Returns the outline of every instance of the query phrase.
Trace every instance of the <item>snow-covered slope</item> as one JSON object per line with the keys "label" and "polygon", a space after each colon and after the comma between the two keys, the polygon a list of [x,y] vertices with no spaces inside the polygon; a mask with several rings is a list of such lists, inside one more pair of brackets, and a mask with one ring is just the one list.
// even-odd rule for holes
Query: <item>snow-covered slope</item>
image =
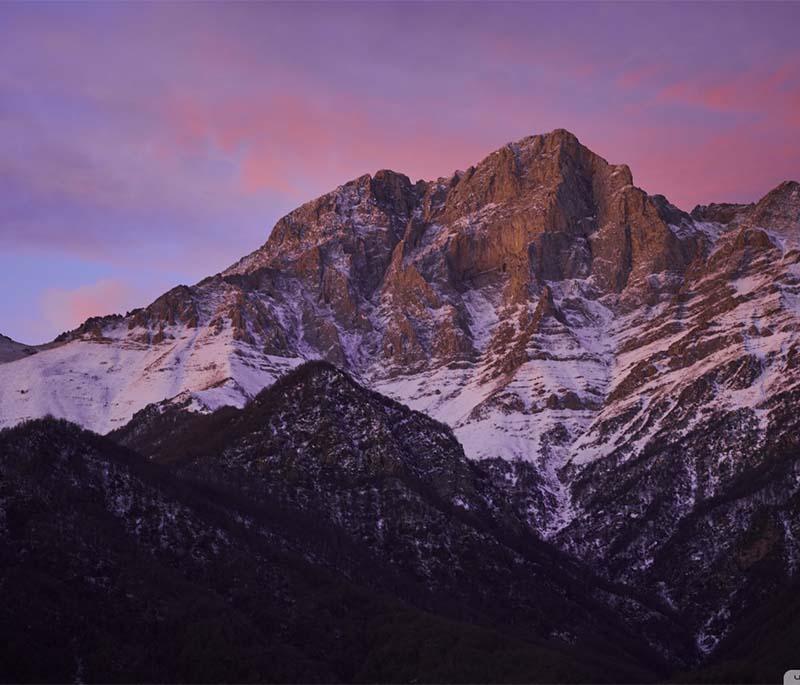
{"label": "snow-covered slope", "polygon": [[245,399],[271,383],[301,360],[264,356],[252,357],[246,346],[232,338],[228,330],[214,336],[208,329],[189,329],[179,326],[165,328],[169,338],[155,345],[128,339],[126,327],[105,328],[102,340],[73,339],[41,353],[23,358],[3,367],[0,389],[0,415],[7,426],[25,419],[50,415],[69,419],[103,434],[128,422],[134,413],[145,406],[169,398],[194,400],[198,408],[213,409],[225,405],[243,406]]}

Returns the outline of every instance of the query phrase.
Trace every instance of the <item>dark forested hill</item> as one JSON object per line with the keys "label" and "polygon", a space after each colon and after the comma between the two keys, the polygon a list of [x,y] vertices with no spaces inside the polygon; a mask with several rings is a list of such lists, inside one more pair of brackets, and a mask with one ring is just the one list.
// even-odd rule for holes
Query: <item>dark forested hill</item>
{"label": "dark forested hill", "polygon": [[[6,682],[265,681],[508,681],[639,680],[655,675],[630,631],[617,627],[616,641],[598,639],[593,649],[550,636],[541,626],[547,609],[555,611],[556,592],[580,594],[566,579],[537,591],[534,581],[527,594],[530,604],[541,593],[544,603],[539,610],[520,608],[516,617],[528,616],[529,631],[479,616],[486,604],[478,600],[460,616],[400,562],[396,569],[352,528],[286,501],[274,503],[193,481],[67,422],[45,419],[0,432],[0,547],[3,602],[0,606],[0,680]],[[595,619],[597,630],[610,614],[583,589],[584,597],[563,598],[568,614],[579,615],[585,629]],[[494,570],[487,568],[483,577],[490,581]]]}

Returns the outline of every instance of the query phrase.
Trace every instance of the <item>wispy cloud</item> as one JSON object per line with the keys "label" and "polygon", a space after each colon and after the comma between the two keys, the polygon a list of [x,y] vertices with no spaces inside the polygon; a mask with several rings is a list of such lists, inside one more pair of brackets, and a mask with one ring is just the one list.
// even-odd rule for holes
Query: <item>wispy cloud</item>
{"label": "wispy cloud", "polygon": [[42,315],[54,330],[64,331],[73,329],[92,316],[118,313],[122,313],[141,305],[143,300],[143,293],[128,283],[112,279],[105,279],[96,282],[70,289],[47,288],[42,292],[40,300]]}

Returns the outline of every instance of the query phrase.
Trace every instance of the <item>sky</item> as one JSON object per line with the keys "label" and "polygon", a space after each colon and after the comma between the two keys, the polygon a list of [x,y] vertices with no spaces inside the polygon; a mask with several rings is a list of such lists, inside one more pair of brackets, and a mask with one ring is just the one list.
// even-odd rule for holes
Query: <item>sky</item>
{"label": "sky", "polygon": [[0,10],[0,332],[30,344],[44,342],[93,315],[125,311],[148,303],[170,287],[218,272],[264,242],[276,220],[295,207],[357,176],[388,167],[417,179],[436,178],[470,166],[504,144],[528,135],[565,127],[609,162],[629,164],[636,184],[688,210],[698,203],[755,201],[784,179],[800,180],[800,3],[410,3],[202,3],[4,2]]}

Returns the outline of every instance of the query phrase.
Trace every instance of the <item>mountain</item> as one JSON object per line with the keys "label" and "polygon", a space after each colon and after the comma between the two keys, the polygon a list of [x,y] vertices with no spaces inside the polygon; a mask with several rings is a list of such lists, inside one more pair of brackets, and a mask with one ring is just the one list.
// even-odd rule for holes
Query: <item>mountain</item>
{"label": "mountain", "polygon": [[[426,608],[453,613],[453,617],[497,626],[523,637],[540,636],[586,646],[589,654],[600,643],[602,654],[615,655],[621,645],[638,647],[644,663],[655,668],[665,652],[677,660],[691,661],[695,651],[673,611],[658,596],[647,597],[625,587],[605,580],[535,535],[527,521],[528,502],[509,497],[505,484],[509,473],[467,458],[449,428],[394,401],[366,389],[326,362],[304,364],[261,393],[244,410],[222,409],[211,415],[188,414],[175,408],[146,410],[110,436],[157,462],[168,464],[182,476],[213,484],[225,483],[234,491],[254,500],[303,509],[315,520],[326,520],[342,527],[364,547],[401,573],[408,574],[441,598]],[[619,619],[620,606],[630,615],[626,622]]]}
{"label": "mountain", "polygon": [[[297,209],[278,222],[264,245],[224,271],[191,287],[176,287],[142,310],[91,319],[35,355],[0,365],[0,421],[5,426],[50,412],[100,432],[123,436],[144,420],[202,421],[191,413],[241,406],[307,359],[326,359],[368,387],[444,423],[498,494],[491,501],[514,503],[502,519],[587,564],[595,575],[671,607],[708,661],[757,606],[788,591],[799,563],[797,398],[800,393],[800,183],[785,182],[752,205],[710,204],[686,212],[634,186],[628,166],[608,164],[563,129],[508,144],[468,170],[435,181],[415,183],[391,170],[361,177]],[[144,443],[130,443],[160,459],[157,443],[170,438],[141,429]],[[335,493],[313,490],[325,511],[335,510]],[[218,453],[191,456],[212,463]]]}
{"label": "mountain", "polygon": [[797,646],[800,639],[800,595],[796,581],[783,591],[765,602],[745,616],[716,649],[714,659],[706,665],[687,673],[682,673],[674,677],[674,681],[702,683],[750,682],[755,683],[782,682],[784,672],[797,662]]}
{"label": "mountain", "polygon": [[37,353],[36,347],[29,346],[19,343],[4,335],[0,334],[0,364],[16,360]]}
{"label": "mountain", "polygon": [[[172,417],[200,440],[181,440],[160,449],[158,459],[182,466],[169,469],[75,425],[52,419],[34,421],[0,432],[0,469],[3,475],[0,503],[0,578],[6,599],[0,608],[0,678],[5,682],[221,682],[553,681],[638,682],[656,677],[661,656],[621,621],[610,597],[629,610],[638,606],[649,633],[659,621],[674,637],[680,634],[669,618],[625,594],[624,588],[607,588],[588,571],[544,543],[518,536],[505,543],[502,523],[493,528],[445,498],[455,491],[467,494],[483,482],[473,462],[468,462],[447,428],[361,388],[337,370],[312,365],[261,395],[245,411],[227,410],[197,418],[176,412]],[[330,390],[332,398],[309,421],[324,430],[322,450],[304,448],[306,434],[279,425],[298,393],[308,400],[320,389]],[[397,437],[348,455],[341,450],[353,442],[336,433],[341,412],[373,421]],[[478,573],[488,581],[484,586],[461,582],[457,596],[450,593],[450,579]],[[278,460],[262,438],[275,427],[275,440],[293,445]],[[144,437],[156,417],[140,416],[125,438]],[[418,440],[435,449],[422,458],[401,442]],[[431,488],[416,476],[438,471],[442,479]],[[485,509],[486,486],[468,501]],[[251,488],[230,487],[241,477]],[[454,471],[464,483],[448,482]]]}
{"label": "mountain", "polygon": [[779,666],[793,655],[794,588],[751,613],[724,642],[719,658],[689,672],[698,656],[681,615],[657,597],[598,577],[590,568],[526,532],[515,501],[496,484],[506,477],[465,456],[449,428],[363,387],[327,363],[304,364],[259,395],[245,409],[225,408],[208,415],[189,413],[171,405],[147,408],[110,440],[55,419],[38,420],[0,431],[0,553],[4,560],[0,577],[8,599],[0,608],[0,677],[5,681],[236,681],[649,682],[683,669],[676,682],[772,681],[781,675]]}
{"label": "mountain", "polygon": [[[565,460],[567,451],[551,432],[557,415],[567,417],[570,431],[584,431],[603,396],[613,355],[602,342],[612,310],[598,301],[604,296],[629,305],[643,289],[653,296],[674,283],[653,284],[650,273],[681,273],[706,241],[705,232],[672,230],[667,219],[694,226],[689,216],[633,187],[628,167],[608,165],[564,130],[505,146],[472,169],[433,182],[412,184],[407,177],[389,171],[363,176],[299,208],[278,222],[265,245],[227,270],[192,287],[178,286],[144,309],[121,316],[93,318],[60,339],[60,345],[31,363],[1,369],[8,386],[2,398],[2,423],[51,412],[103,432],[125,423],[140,407],[167,398],[190,395],[199,406],[239,405],[304,358],[324,358],[350,371],[369,384],[453,424],[472,457],[496,453],[498,433],[510,431],[500,448],[507,456],[534,459],[546,451],[548,465]],[[539,404],[514,407],[527,390],[545,396]],[[491,452],[479,439],[493,434]],[[531,430],[530,410],[536,410],[536,430]]]}

